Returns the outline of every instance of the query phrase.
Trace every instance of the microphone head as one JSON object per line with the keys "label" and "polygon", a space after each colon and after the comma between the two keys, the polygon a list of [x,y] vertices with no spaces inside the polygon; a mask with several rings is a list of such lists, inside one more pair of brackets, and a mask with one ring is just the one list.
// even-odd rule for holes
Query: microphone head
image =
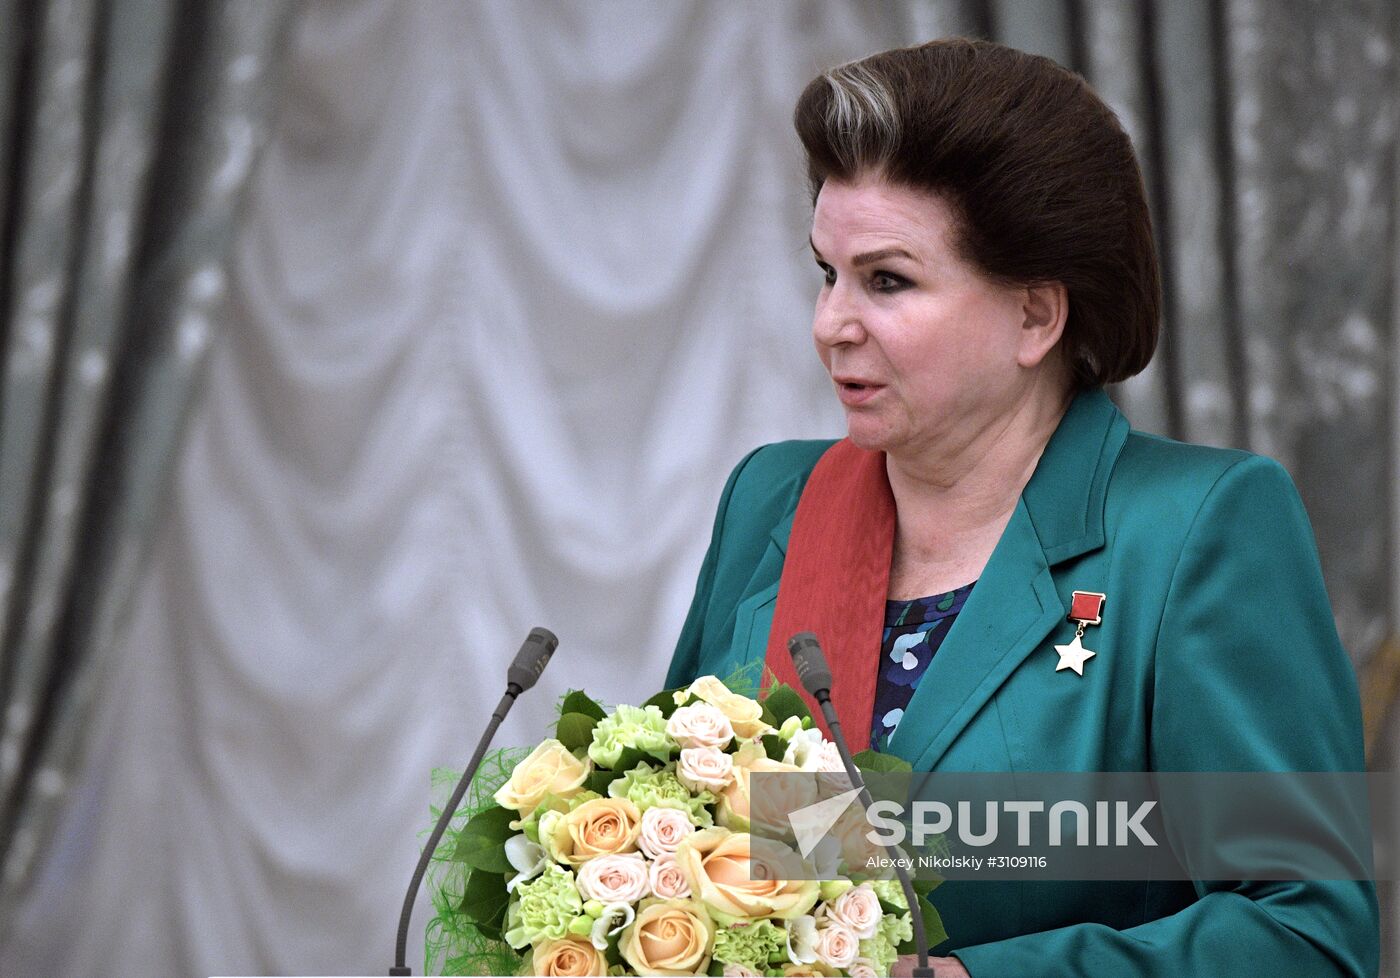
{"label": "microphone head", "polygon": [[531,630],[508,670],[508,683],[518,686],[521,692],[532,687],[537,681],[558,645],[558,638],[550,631],[542,627],[536,627]]}
{"label": "microphone head", "polygon": [[822,692],[829,692],[833,680],[832,675],[819,642],[812,632],[801,632],[792,636],[788,641],[788,648],[800,681],[807,692],[816,697]]}

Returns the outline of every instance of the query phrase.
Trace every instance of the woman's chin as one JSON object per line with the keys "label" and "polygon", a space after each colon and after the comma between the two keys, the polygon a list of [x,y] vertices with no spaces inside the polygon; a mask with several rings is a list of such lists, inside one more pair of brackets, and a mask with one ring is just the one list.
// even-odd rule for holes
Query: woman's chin
{"label": "woman's chin", "polygon": [[887,451],[890,443],[890,431],[884,426],[870,423],[870,419],[863,418],[848,412],[848,431],[847,438],[859,448],[869,451]]}

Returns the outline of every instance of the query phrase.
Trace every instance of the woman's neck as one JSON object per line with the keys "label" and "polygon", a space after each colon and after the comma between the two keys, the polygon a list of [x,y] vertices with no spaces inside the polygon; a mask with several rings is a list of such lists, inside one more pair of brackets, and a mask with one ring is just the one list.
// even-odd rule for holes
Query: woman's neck
{"label": "woman's neck", "polygon": [[887,474],[896,505],[897,519],[890,597],[915,597],[950,590],[977,578],[1000,537],[1047,444],[1073,396],[1058,390],[1032,390],[1010,410],[971,431],[964,429],[957,443],[934,446],[913,457],[887,455]]}

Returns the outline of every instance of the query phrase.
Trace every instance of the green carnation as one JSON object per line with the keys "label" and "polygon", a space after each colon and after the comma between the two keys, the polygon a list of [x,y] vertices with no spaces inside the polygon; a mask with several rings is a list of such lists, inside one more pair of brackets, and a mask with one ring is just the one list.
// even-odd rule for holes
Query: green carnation
{"label": "green carnation", "polygon": [[881,901],[906,910],[908,909],[908,903],[901,882],[897,879],[879,879],[869,881],[869,885]]}
{"label": "green carnation", "polygon": [[858,955],[870,959],[881,974],[889,974],[891,968],[898,957],[898,946],[904,942],[911,940],[913,935],[911,914],[906,912],[900,915],[885,914],[875,935],[868,939],[861,939],[858,944]]}
{"label": "green carnation", "polygon": [[665,732],[666,720],[659,707],[652,705],[642,708],[619,704],[614,713],[603,718],[593,727],[593,740],[588,749],[589,756],[599,766],[611,769],[616,765],[625,749],[634,747],[663,761],[667,760],[676,746]]}
{"label": "green carnation", "polygon": [[883,915],[879,927],[879,933],[883,934],[894,946],[913,939],[912,917],[908,911],[900,915],[888,914]]}
{"label": "green carnation", "polygon": [[723,964],[735,964],[742,965],[756,972],[763,972],[773,959],[786,956],[786,931],[769,920],[765,919],[753,922],[718,928],[713,954],[714,960]]}
{"label": "green carnation", "polygon": [[875,935],[867,939],[861,939],[858,943],[858,956],[869,959],[879,974],[888,975],[898,958],[897,945],[891,943],[883,933],[878,931]]}
{"label": "green carnation", "polygon": [[516,888],[514,900],[510,903],[507,914],[505,938],[513,948],[519,949],[543,939],[561,939],[565,937],[573,920],[582,914],[582,901],[576,886],[573,872],[551,864],[541,876]]}
{"label": "green carnation", "polygon": [[714,803],[716,797],[707,789],[694,794],[674,775],[674,764],[669,764],[660,770],[643,763],[639,764],[611,782],[608,787],[610,796],[630,800],[643,814],[649,808],[658,806],[673,808],[688,812],[693,823],[706,829],[713,825],[713,817],[707,806]]}

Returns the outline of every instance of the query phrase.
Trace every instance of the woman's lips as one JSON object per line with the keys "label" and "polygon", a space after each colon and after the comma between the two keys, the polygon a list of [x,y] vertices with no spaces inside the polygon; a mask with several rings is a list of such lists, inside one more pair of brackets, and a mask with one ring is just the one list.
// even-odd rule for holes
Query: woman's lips
{"label": "woman's lips", "polygon": [[863,405],[867,403],[884,389],[884,385],[872,383],[856,379],[846,379],[834,378],[836,385],[839,399],[846,407],[853,407]]}

